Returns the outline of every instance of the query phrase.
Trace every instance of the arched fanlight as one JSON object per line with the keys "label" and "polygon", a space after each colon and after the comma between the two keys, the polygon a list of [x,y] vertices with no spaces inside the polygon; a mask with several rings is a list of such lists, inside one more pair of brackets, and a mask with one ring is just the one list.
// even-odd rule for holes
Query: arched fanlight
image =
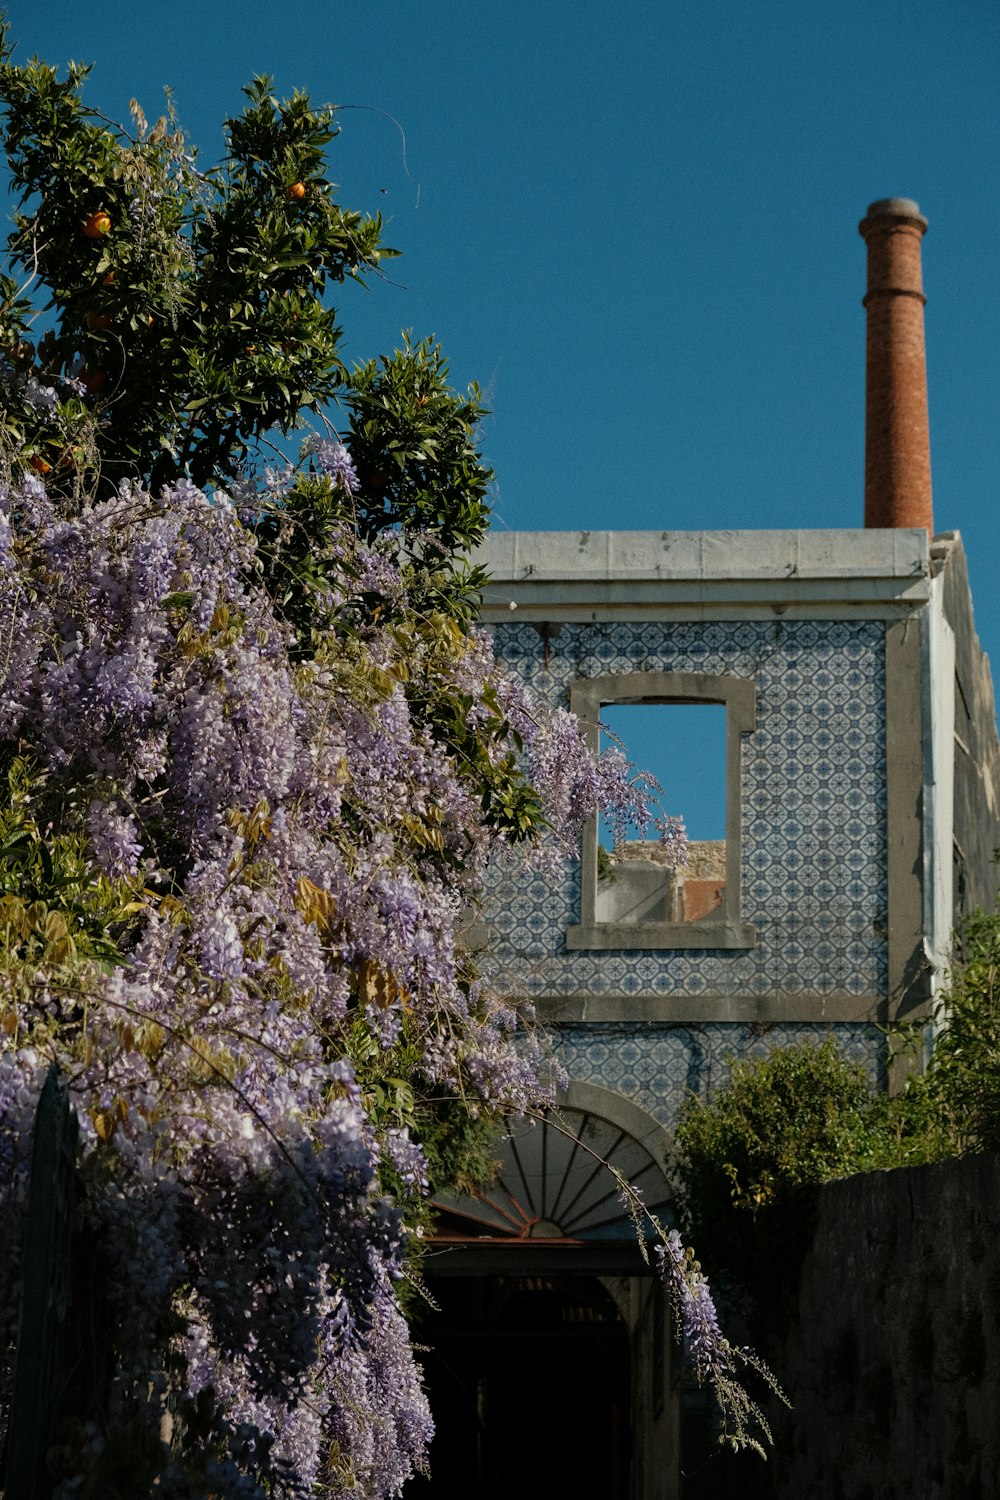
{"label": "arched fanlight", "polygon": [[593,1113],[568,1107],[548,1112],[542,1119],[520,1123],[498,1146],[500,1169],[495,1182],[475,1195],[440,1194],[435,1200],[444,1237],[595,1241],[634,1237],[637,1228],[622,1201],[621,1189],[611,1166],[641,1195],[646,1207],[662,1221],[670,1217],[670,1194],[663,1171],[648,1150],[618,1125]]}

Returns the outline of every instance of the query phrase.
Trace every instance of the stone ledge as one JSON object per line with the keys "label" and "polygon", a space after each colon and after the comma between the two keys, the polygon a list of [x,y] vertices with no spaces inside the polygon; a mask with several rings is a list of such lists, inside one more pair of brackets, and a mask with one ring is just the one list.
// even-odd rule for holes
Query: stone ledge
{"label": "stone ledge", "polygon": [[929,570],[928,536],[922,528],[888,529],[681,531],[490,531],[472,559],[489,570],[494,579],[521,583],[562,580],[578,582],[624,580],[634,586],[639,580],[788,580],[902,578],[926,577]]}
{"label": "stone ledge", "polygon": [[842,994],[820,995],[807,994],[755,996],[741,994],[689,996],[679,995],[624,995],[579,993],[566,996],[544,995],[531,1000],[539,1018],[545,1024],[569,1023],[652,1022],[682,1025],[718,1023],[753,1024],[854,1022],[884,1024],[887,1012],[886,997],[871,994],[860,996]]}

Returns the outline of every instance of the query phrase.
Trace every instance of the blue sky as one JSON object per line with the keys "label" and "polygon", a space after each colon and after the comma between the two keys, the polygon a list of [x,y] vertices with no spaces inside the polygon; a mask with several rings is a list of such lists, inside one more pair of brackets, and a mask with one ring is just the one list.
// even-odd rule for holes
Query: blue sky
{"label": "blue sky", "polygon": [[508,527],[738,528],[860,525],[862,514],[865,249],[856,228],[870,200],[895,195],[915,198],[930,221],[924,256],[936,527],[961,530],[969,553],[979,632],[1000,672],[997,512],[1000,495],[1000,8],[994,0],[765,0],[765,4],[506,0],[490,6],[447,0],[306,6],[181,0],[156,8],[113,0],[6,0],[21,53],[96,62],[88,98],[108,115],[124,119],[132,94],[155,119],[164,83],[172,85],[181,119],[209,162],[221,154],[221,117],[240,108],[240,87],[255,71],[274,73],[279,92],[304,87],[318,100],[346,105],[330,168],[351,208],[383,211],[402,257],[368,293],[351,287],[341,307],[349,359],[391,348],[403,327],[442,338],[457,384],[479,379],[492,410],[482,437],[496,471],[495,524]]}

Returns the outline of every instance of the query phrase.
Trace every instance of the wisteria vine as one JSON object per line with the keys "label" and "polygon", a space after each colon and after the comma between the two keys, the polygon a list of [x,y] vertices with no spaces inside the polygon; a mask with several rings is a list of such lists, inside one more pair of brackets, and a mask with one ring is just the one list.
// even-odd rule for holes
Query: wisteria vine
{"label": "wisteria vine", "polygon": [[[205,494],[183,480],[154,496],[136,483],[74,512],[54,503],[42,480],[29,475],[0,494],[0,743],[4,748],[7,941],[0,984],[0,1213],[9,1258],[24,1197],[34,1100],[53,1061],[69,1081],[81,1126],[84,1211],[100,1255],[102,1321],[115,1350],[99,1410],[80,1423],[66,1456],[67,1474],[101,1476],[137,1430],[171,1434],[146,1455],[162,1488],[196,1471],[220,1494],[343,1492],[392,1495],[422,1459],[432,1426],[396,1297],[408,1222],[428,1179],[418,1124],[422,1108],[470,1116],[520,1110],[544,1096],[531,1046],[515,1045],[509,1008],[491,1002],[458,936],[487,864],[545,816],[571,841],[606,781],[568,715],[546,716],[497,670],[487,636],[416,604],[429,541],[389,529],[368,545],[353,522],[351,458],[334,442],[308,445],[306,468],[266,494]],[[313,539],[308,589],[293,570],[274,588],[306,519]],[[17,1266],[7,1259],[3,1347],[12,1345]],[[526,745],[542,805],[519,799]]]}

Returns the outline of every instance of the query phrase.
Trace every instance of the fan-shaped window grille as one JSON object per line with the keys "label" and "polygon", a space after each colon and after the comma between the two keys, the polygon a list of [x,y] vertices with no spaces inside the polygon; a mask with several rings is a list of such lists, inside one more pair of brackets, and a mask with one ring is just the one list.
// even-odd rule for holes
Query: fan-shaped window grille
{"label": "fan-shaped window grille", "polygon": [[662,1168],[645,1147],[614,1123],[584,1111],[564,1107],[539,1121],[522,1123],[499,1146],[500,1171],[495,1182],[475,1196],[440,1194],[435,1201],[440,1213],[439,1238],[602,1241],[635,1238],[636,1230],[621,1200],[621,1190],[607,1162],[642,1194],[644,1203],[661,1221],[669,1217],[669,1192]]}

